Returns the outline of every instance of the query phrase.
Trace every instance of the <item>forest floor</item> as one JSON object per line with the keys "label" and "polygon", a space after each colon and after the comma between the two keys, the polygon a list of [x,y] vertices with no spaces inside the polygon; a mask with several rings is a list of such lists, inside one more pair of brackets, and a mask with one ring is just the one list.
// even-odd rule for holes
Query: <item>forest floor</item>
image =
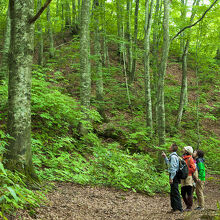
{"label": "forest floor", "polygon": [[[217,208],[217,202],[220,203],[220,176],[214,175],[208,175],[205,187],[205,200],[206,206],[204,211],[197,211],[185,212],[181,214],[173,214],[167,213],[171,210],[170,205],[169,195],[165,194],[157,194],[151,197],[146,195],[129,191],[124,191],[106,187],[86,186],[79,185],[72,183],[55,183],[54,188],[47,195],[48,203],[37,209],[31,218],[27,211],[20,210],[16,213],[16,217],[10,217],[9,220],[14,220],[18,219],[27,220],[33,219],[44,220],[100,220],[104,219],[119,220],[139,220],[143,219],[158,220],[191,220],[191,219],[195,220],[200,219],[204,220],[215,219],[220,219],[220,209]],[[194,202],[193,209],[197,204],[196,199]]]}

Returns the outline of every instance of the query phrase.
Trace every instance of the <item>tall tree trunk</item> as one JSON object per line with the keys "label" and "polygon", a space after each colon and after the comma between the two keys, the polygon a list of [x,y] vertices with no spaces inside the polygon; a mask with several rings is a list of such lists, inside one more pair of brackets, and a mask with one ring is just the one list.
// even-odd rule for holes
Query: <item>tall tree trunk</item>
{"label": "tall tree trunk", "polygon": [[[152,53],[152,70],[153,68],[152,87],[155,95],[156,94],[157,94],[158,89],[157,88],[158,84],[159,64],[159,45],[162,35],[161,37],[161,33],[162,31],[160,30],[162,26],[161,23],[162,23],[161,18],[162,5],[162,1],[160,0],[156,0],[156,6],[154,15],[153,28],[153,34]],[[153,118],[157,119],[156,120],[155,128],[157,131],[157,124],[158,126],[157,117],[157,113],[158,111],[157,106],[158,108],[157,101],[157,97],[153,96],[152,95],[152,99],[153,113],[154,113]]]}
{"label": "tall tree trunk", "polygon": [[61,6],[61,27],[62,37],[64,40],[64,22],[65,24],[64,17],[64,4],[62,1]]}
{"label": "tall tree trunk", "polygon": [[159,142],[159,146],[164,145],[165,143],[165,116],[164,97],[164,79],[166,72],[167,61],[169,52],[170,41],[169,36],[169,0],[164,0],[164,9],[163,28],[163,38],[162,55],[160,69],[158,83],[157,103],[158,105],[157,120],[158,126],[157,124]]}
{"label": "tall tree trunk", "polygon": [[[187,104],[188,100],[187,95],[187,58],[189,46],[190,40],[190,36],[191,30],[188,31],[188,36],[186,37],[186,41],[183,41],[184,47],[182,58],[182,82],[181,89],[179,106],[178,111],[176,123],[177,128],[178,127],[180,127],[180,125],[182,118],[184,108]],[[193,8],[195,4],[199,5],[200,0],[195,0],[192,7],[192,11],[190,21],[190,23],[192,23],[195,16],[195,12],[194,8]]]}
{"label": "tall tree trunk", "polygon": [[2,59],[0,68],[0,84],[2,83],[1,80],[2,81],[8,78],[8,59],[10,44],[11,24],[10,15],[10,9],[8,8],[7,14],[7,18],[6,29],[4,37],[4,44],[3,48]]}
{"label": "tall tree trunk", "polygon": [[152,12],[154,5],[154,0],[151,0],[151,5],[149,10],[149,0],[146,0],[145,5],[145,29],[144,48],[144,60],[145,80],[145,96],[146,116],[146,124],[147,126],[150,130],[150,134],[152,137],[153,128],[152,111],[151,92],[151,87],[150,68],[149,61],[151,60],[149,59],[150,53],[150,36],[152,20]]}
{"label": "tall tree trunk", "polygon": [[136,54],[137,46],[137,41],[138,25],[138,16],[139,4],[139,0],[136,0],[135,13],[134,29],[134,37],[133,52],[132,68],[131,75],[131,79],[130,83],[132,83],[134,81],[136,68],[137,52]]}
{"label": "tall tree trunk", "polygon": [[9,61],[9,68],[8,109],[9,107],[8,116],[8,132],[11,137],[9,140],[9,145],[7,146],[6,159],[6,166],[12,170],[17,170],[24,173],[30,177],[36,177],[34,171],[32,163],[31,142],[31,68],[33,56],[34,29],[34,25],[28,22],[33,15],[34,9],[34,0],[16,0],[18,1],[9,0],[10,7],[11,29],[10,60]]}
{"label": "tall tree trunk", "polygon": [[127,16],[126,20],[127,20],[126,30],[127,50],[127,67],[128,71],[129,81],[131,81],[132,62],[132,47],[131,30],[131,13],[132,9],[131,4],[131,0],[127,0]]}
{"label": "tall tree trunk", "polygon": [[81,4],[81,0],[78,0],[78,23],[80,26],[81,20],[81,10],[82,12],[81,7],[82,7]]}
{"label": "tall tree trunk", "polygon": [[[153,76],[154,90],[157,91],[158,69],[159,48],[160,34],[161,19],[160,15],[161,11],[161,6],[162,5],[161,0],[156,0],[156,6],[154,15],[153,30],[153,40],[152,47],[153,65]],[[161,5],[159,4],[161,3]]]}
{"label": "tall tree trunk", "polygon": [[[39,19],[37,23],[37,28],[38,34],[37,32],[38,40],[38,63],[39,65],[43,65],[44,61],[43,52],[43,36],[41,24],[41,20]],[[37,11],[39,11],[41,7],[41,0],[38,0],[37,3]]]}
{"label": "tall tree trunk", "polygon": [[80,90],[81,88],[80,95],[81,101],[82,111],[84,115],[84,119],[85,123],[80,124],[80,131],[82,135],[86,134],[87,132],[86,125],[85,125],[87,120],[88,122],[89,118],[88,111],[90,107],[91,86],[91,82],[90,61],[89,59],[90,55],[90,33],[89,29],[90,17],[90,11],[91,1],[89,0],[82,0],[81,21],[80,43],[80,65],[81,81]]}
{"label": "tall tree trunk", "polygon": [[60,5],[59,0],[57,0],[56,5],[56,17],[59,17],[59,3]]}
{"label": "tall tree trunk", "polygon": [[183,110],[186,102],[187,90],[187,57],[189,45],[189,40],[188,38],[184,49],[184,50],[182,58],[182,81],[180,97],[180,101],[179,105],[178,114],[177,118],[176,125],[178,128],[180,125],[180,123],[182,119]]}
{"label": "tall tree trunk", "polygon": [[[116,4],[117,18],[117,25],[118,33],[118,37],[120,41],[123,39],[123,17],[122,10],[123,10],[121,5],[121,3],[122,5],[121,0],[116,0]],[[119,42],[121,43],[118,43],[118,52],[120,57],[120,61],[122,61],[123,57],[123,49],[124,51],[123,43]]]}
{"label": "tall tree trunk", "polygon": [[196,45],[196,61],[195,59],[196,63],[195,71],[196,77],[196,94],[197,92],[196,97],[196,123],[197,139],[197,149],[199,149],[201,143],[200,132],[200,125],[199,108],[200,99],[199,82],[199,75],[198,58],[199,41],[199,33],[197,34]]}
{"label": "tall tree trunk", "polygon": [[65,0],[65,28],[68,29],[70,28],[71,24],[71,15],[69,1],[67,0]]}
{"label": "tall tree trunk", "polygon": [[216,52],[216,54],[215,59],[220,60],[220,49],[218,48]]}
{"label": "tall tree trunk", "polygon": [[[127,67],[126,64],[126,50],[123,49],[122,54],[123,67],[125,79],[126,93],[127,93],[128,103],[130,109],[132,112],[132,109],[130,95],[128,81]],[[124,40],[124,34],[125,36],[124,29],[124,23],[122,23],[122,37]],[[124,49],[125,47],[124,42],[123,41],[122,46]]]}
{"label": "tall tree trunk", "polygon": [[100,23],[100,17],[101,19],[100,13],[100,9],[99,0],[94,0],[94,17],[93,17],[95,29],[94,38],[94,47],[96,59],[95,61],[96,65],[95,63],[96,85],[96,98],[98,102],[98,111],[105,121],[106,117],[104,112],[103,93],[104,95],[103,84],[102,63],[101,58],[102,60],[101,54],[100,33],[99,29]]}
{"label": "tall tree trunk", "polygon": [[51,19],[50,10],[50,6],[48,6],[47,9],[47,17],[48,27],[49,43],[50,43],[49,54],[50,58],[53,58],[55,54],[54,42],[53,37],[53,33]]}
{"label": "tall tree trunk", "polygon": [[[186,25],[187,13],[187,8],[188,0],[181,0],[181,6],[182,4],[181,13],[181,19],[182,23],[181,28],[185,26]],[[183,32],[181,33],[180,42],[180,50],[181,52],[180,59],[182,62],[184,52],[185,50],[186,39],[185,38],[185,32]]]}
{"label": "tall tree trunk", "polygon": [[75,0],[72,0],[72,26],[75,25],[76,25],[77,21],[76,11],[76,7]]}
{"label": "tall tree trunk", "polygon": [[106,23],[105,12],[106,14],[105,7],[105,0],[102,0],[101,3],[101,7],[103,11],[101,14],[101,18],[102,22],[101,21],[102,26],[101,24],[102,28],[103,44],[102,46],[103,50],[103,62],[105,66],[109,66],[110,65],[109,61],[108,50],[108,45],[106,41]]}

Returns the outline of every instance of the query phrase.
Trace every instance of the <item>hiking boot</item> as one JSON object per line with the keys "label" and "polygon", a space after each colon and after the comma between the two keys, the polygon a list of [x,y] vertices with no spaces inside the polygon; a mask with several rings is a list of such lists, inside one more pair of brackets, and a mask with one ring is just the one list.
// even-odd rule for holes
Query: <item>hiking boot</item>
{"label": "hiking boot", "polygon": [[188,208],[184,209],[184,212],[187,212],[192,211],[191,208]]}
{"label": "hiking boot", "polygon": [[196,208],[194,209],[197,210],[202,210],[200,211],[204,210],[204,208],[199,206]]}
{"label": "hiking boot", "polygon": [[173,209],[167,212],[168,213],[182,213],[184,211],[182,210],[175,210]]}
{"label": "hiking boot", "polygon": [[183,210],[175,210],[174,213],[183,213]]}

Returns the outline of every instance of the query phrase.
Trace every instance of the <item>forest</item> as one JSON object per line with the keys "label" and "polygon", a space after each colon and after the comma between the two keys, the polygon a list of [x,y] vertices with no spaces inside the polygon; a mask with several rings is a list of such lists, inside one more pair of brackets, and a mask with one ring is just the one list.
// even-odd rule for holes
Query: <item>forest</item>
{"label": "forest", "polygon": [[[169,208],[169,177],[162,153],[169,155],[168,148],[175,142],[178,146],[178,155],[182,155],[184,146],[192,146],[194,150],[201,150],[205,153],[206,183],[204,190],[207,207],[203,212],[181,213],[178,219],[220,219],[220,81],[220,0],[144,0],[0,0],[0,219],[177,219],[166,213]],[[195,205],[197,199],[194,193]]]}

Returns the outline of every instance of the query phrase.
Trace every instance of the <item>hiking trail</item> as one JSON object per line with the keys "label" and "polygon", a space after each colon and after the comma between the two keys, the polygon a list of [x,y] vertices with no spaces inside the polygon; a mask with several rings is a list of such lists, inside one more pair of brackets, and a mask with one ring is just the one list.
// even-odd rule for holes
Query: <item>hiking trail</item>
{"label": "hiking trail", "polygon": [[[49,203],[37,209],[35,214],[31,216],[27,213],[29,212],[20,210],[16,213],[16,217],[8,218],[12,220],[16,219],[31,220],[29,219],[47,220],[102,220],[106,219],[117,220],[175,220],[188,220],[192,219],[195,220],[200,219],[204,220],[213,219],[220,219],[220,209],[217,208],[217,202],[220,203],[220,176],[216,175],[209,175],[207,178],[204,191],[205,197],[205,210],[201,211],[194,211],[175,214],[167,213],[171,210],[169,196],[168,194],[157,194],[151,197],[144,194],[136,193],[129,191],[123,191],[112,188],[93,186],[85,186],[72,183],[63,183],[65,182],[56,183],[53,189],[47,196]],[[197,206],[197,202],[194,198],[193,210]]]}

